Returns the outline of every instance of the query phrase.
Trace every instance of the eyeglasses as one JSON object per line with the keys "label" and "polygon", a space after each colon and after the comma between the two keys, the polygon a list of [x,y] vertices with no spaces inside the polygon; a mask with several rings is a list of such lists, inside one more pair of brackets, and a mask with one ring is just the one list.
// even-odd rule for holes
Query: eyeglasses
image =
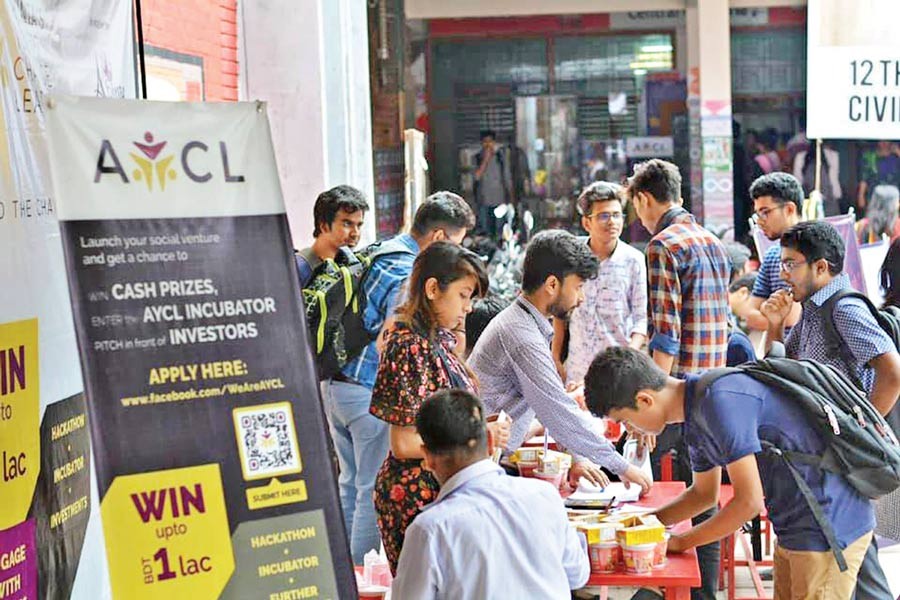
{"label": "eyeglasses", "polygon": [[601,213],[595,213],[590,215],[586,215],[586,218],[591,219],[597,219],[600,223],[607,224],[612,221],[622,221],[624,217],[623,212],[605,212]]}
{"label": "eyeglasses", "polygon": [[763,208],[753,213],[752,218],[755,224],[756,223],[763,220],[767,220],[769,216],[773,211],[784,208],[783,204],[782,206],[772,207]]}
{"label": "eyeglasses", "polygon": [[806,260],[797,261],[790,259],[788,260],[784,260],[780,262],[780,267],[782,271],[789,274],[795,271],[799,267],[805,264],[808,264]]}

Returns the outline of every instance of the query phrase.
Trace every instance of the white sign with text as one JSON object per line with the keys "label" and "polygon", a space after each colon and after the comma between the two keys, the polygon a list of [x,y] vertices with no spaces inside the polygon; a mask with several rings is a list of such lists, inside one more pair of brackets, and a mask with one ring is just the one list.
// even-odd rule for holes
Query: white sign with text
{"label": "white sign with text", "polygon": [[895,28],[900,19],[900,3],[896,0],[860,0],[851,4],[840,0],[810,0],[808,7],[808,53],[807,136],[812,139],[900,139],[900,45],[897,41]]}

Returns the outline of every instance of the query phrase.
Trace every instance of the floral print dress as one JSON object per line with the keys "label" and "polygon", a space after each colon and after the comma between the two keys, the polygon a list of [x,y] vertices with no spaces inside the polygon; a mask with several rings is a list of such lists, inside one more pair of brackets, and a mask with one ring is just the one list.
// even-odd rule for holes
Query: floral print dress
{"label": "floral print dress", "polygon": [[[475,385],[460,359],[452,352],[457,340],[449,330],[438,330],[435,341],[430,341],[403,323],[397,323],[387,334],[384,350],[381,357],[372,396],[370,413],[391,425],[413,427],[421,403],[435,392],[453,387],[452,381],[465,382],[467,391],[476,393]],[[423,468],[421,459],[398,459],[389,453],[376,477],[374,499],[378,525],[392,573],[395,573],[406,530],[421,510],[436,499],[440,485],[430,472]],[[433,343],[440,343],[448,365],[434,349]]]}

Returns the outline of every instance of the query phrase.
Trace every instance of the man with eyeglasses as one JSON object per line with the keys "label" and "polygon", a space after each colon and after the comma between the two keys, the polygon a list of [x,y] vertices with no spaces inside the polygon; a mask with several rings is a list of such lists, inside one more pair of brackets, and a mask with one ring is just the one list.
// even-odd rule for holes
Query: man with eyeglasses
{"label": "man with eyeglasses", "polygon": [[[568,321],[554,318],[553,356],[560,374],[569,387],[575,387],[581,383],[593,358],[600,352],[611,346],[630,346],[639,350],[646,341],[647,327],[647,277],[645,261],[642,253],[619,239],[624,226],[624,204],[621,187],[611,182],[594,182],[582,191],[577,204],[582,215],[582,226],[589,235],[585,241],[600,262],[598,275],[584,283],[584,302],[573,311]],[[564,365],[562,359],[566,330],[569,334],[568,357]]]}
{"label": "man with eyeglasses", "polygon": [[[801,211],[804,195],[800,182],[789,173],[775,172],[757,178],[750,187],[750,195],[753,201],[754,212],[753,217],[754,222],[770,240],[780,240],[785,231],[800,222]],[[774,244],[765,252],[749,301],[749,308],[745,317],[749,329],[765,332],[768,327],[768,320],[760,311],[763,302],[778,290],[786,288],[787,284],[781,278],[781,244]],[[787,331],[800,319],[800,304],[796,303],[786,320]]]}
{"label": "man with eyeglasses", "polygon": [[[802,316],[783,343],[788,358],[813,360],[834,367],[862,385],[874,407],[883,415],[890,411],[900,394],[900,357],[892,341],[881,328],[863,301],[852,297],[838,299],[830,310],[826,303],[836,294],[852,287],[849,278],[843,272],[845,249],[843,239],[833,226],[824,221],[809,221],[800,223],[785,231],[781,238],[780,277],[787,286],[776,292],[760,306],[768,322],[767,353],[773,344],[784,339],[784,324],[796,301],[802,304]],[[877,546],[874,537],[859,572],[855,598],[859,600],[892,598],[885,576],[878,561]],[[826,333],[825,319],[831,319],[842,341],[842,348],[833,348]]]}

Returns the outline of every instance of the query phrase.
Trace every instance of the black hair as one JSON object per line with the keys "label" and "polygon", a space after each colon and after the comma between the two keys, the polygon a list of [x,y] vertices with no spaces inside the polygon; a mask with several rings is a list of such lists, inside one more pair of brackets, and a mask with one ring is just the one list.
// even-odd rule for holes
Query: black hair
{"label": "black hair", "polygon": [[730,259],[731,265],[731,275],[730,279],[734,279],[742,274],[744,268],[752,253],[750,249],[744,244],[737,242],[725,242],[724,245]]}
{"label": "black hair", "polygon": [[611,347],[597,355],[593,360],[584,379],[586,404],[591,413],[600,417],[607,416],[612,409],[636,408],[636,397],[638,392],[645,389],[661,390],[667,382],[667,376],[650,358],[647,354],[629,347]]}
{"label": "black hair", "polygon": [[405,320],[430,338],[434,335],[438,326],[438,316],[434,309],[432,301],[428,299],[425,289],[428,280],[435,278],[441,291],[446,291],[447,287],[455,281],[468,277],[472,277],[476,286],[473,295],[480,296],[486,292],[489,284],[488,275],[481,257],[467,249],[449,241],[438,241],[430,245],[418,254],[414,262],[413,269],[407,284],[408,296],[406,302],[395,311]]}
{"label": "black hair", "polygon": [[900,307],[900,237],[891,242],[891,243],[883,263],[880,270],[880,280],[882,289],[885,295],[884,302],[884,306],[896,306]]}
{"label": "black hair", "polygon": [[799,180],[791,174],[780,172],[773,172],[759,177],[751,184],[749,191],[752,201],[764,196],[769,196],[780,205],[794,203],[797,209],[798,216],[801,212],[805,194]]}
{"label": "black hair", "polygon": [[480,135],[479,139],[483,141],[486,137],[490,137],[496,141],[497,137],[495,131],[491,129],[484,129],[480,131]]}
{"label": "black hair", "polygon": [[593,278],[598,272],[599,262],[587,243],[568,232],[561,230],[546,230],[536,234],[527,247],[523,266],[522,289],[528,293],[533,292],[540,288],[550,276],[554,276],[562,283],[566,276],[575,274],[585,280]]}
{"label": "black hair", "polygon": [[474,456],[487,456],[487,433],[483,405],[477,397],[467,391],[457,388],[438,391],[425,400],[420,407],[416,419],[416,429],[429,453],[457,458],[470,458]]}
{"label": "black hair", "polygon": [[425,200],[418,208],[415,214],[412,226],[412,232],[416,235],[422,236],[435,229],[446,228],[457,232],[461,229],[469,230],[475,227],[475,215],[472,209],[464,199],[457,194],[447,191],[439,191],[429,196]]}
{"label": "black hair", "polygon": [[790,228],[784,233],[781,239],[781,248],[789,248],[801,253],[809,265],[823,258],[829,264],[829,271],[833,276],[842,272],[844,264],[845,252],[845,244],[839,233],[832,225],[825,221],[804,221]]}
{"label": "black hair", "polygon": [[729,292],[734,293],[744,288],[747,288],[752,291],[757,277],[757,272],[752,272],[743,275],[732,282],[729,286]]}
{"label": "black hair", "polygon": [[339,185],[319,194],[314,205],[314,229],[313,236],[317,237],[322,231],[322,225],[331,226],[340,210],[350,213],[370,210],[364,195],[360,190],[348,185]]}
{"label": "black hair", "polygon": [[604,181],[597,181],[587,186],[578,197],[577,204],[579,210],[584,217],[591,213],[594,204],[600,202],[619,201],[624,208],[625,203],[622,192],[622,188],[617,184]]}
{"label": "black hair", "polygon": [[509,302],[496,295],[490,295],[474,302],[472,306],[472,310],[466,317],[465,328],[467,352],[471,352],[480,337],[490,322],[496,316],[509,305]]}
{"label": "black hair", "polygon": [[673,163],[659,159],[652,159],[635,165],[632,177],[628,179],[628,197],[633,198],[640,192],[649,193],[659,204],[667,204],[677,202],[681,196],[681,189],[682,179],[678,167]]}

